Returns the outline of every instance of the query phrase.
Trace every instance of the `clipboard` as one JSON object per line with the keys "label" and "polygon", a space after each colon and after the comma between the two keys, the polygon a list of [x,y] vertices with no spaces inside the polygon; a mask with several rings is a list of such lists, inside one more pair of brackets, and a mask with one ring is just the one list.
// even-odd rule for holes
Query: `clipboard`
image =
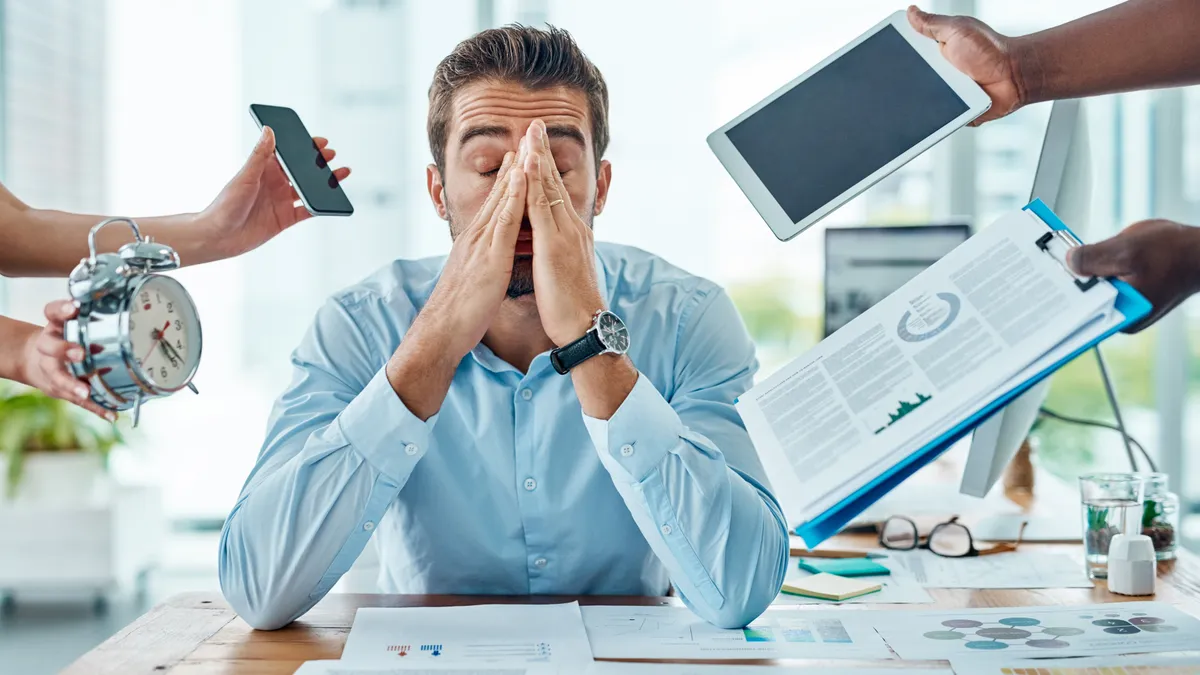
{"label": "clipboard", "polygon": [[[853,519],[917,471],[939,457],[955,443],[1019,396],[1083,353],[1125,328],[1139,321],[1151,312],[1152,304],[1130,285],[1120,280],[1109,279],[1118,292],[1113,308],[1126,318],[1122,322],[1019,385],[1005,392],[990,403],[826,511],[795,528],[795,532],[811,549],[836,534]],[[1038,198],[1023,208],[1035,215],[1051,229],[1035,243],[1048,254],[1054,255],[1052,248],[1069,248],[1080,245],[1081,241],[1052,210]],[[1076,286],[1085,293],[1100,281],[1096,278],[1082,279],[1069,270],[1064,258],[1055,257],[1067,273],[1076,278]]]}

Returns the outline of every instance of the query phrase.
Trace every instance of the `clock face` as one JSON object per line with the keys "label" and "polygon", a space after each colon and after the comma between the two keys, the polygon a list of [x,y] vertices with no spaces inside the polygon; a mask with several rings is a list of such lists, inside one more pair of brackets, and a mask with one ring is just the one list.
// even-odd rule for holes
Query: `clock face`
{"label": "clock face", "polygon": [[194,374],[198,364],[201,345],[199,320],[193,303],[181,285],[171,277],[155,276],[145,280],[132,298],[128,323],[131,355],[142,376],[152,385],[165,390],[176,390],[186,385]]}
{"label": "clock face", "polygon": [[627,353],[629,346],[629,336],[627,328],[617,316],[610,312],[606,312],[599,317],[598,330],[600,341],[609,351],[619,354]]}

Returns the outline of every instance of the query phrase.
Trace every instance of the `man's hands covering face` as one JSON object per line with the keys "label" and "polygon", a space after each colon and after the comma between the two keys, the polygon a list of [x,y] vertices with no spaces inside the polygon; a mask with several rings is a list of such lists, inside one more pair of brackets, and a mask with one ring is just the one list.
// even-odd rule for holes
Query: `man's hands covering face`
{"label": "man's hands covering face", "polygon": [[525,156],[523,166],[527,186],[526,207],[533,232],[533,279],[537,306],[545,334],[560,348],[582,337],[590,327],[595,312],[606,307],[598,287],[595,267],[592,229],[578,215],[555,164],[544,122],[536,119],[528,129],[524,140]]}
{"label": "man's hands covering face", "polygon": [[452,341],[448,346],[456,359],[461,359],[482,340],[506,294],[512,272],[515,247],[526,203],[526,179],[519,163],[520,158],[509,152],[505,156],[491,192],[471,224],[456,237],[441,277],[424,313],[450,323],[442,333]]}

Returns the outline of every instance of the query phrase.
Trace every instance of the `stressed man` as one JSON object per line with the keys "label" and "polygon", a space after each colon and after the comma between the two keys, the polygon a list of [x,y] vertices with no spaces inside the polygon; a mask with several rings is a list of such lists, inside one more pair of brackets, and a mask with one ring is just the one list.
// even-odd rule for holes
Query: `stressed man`
{"label": "stressed man", "polygon": [[592,220],[603,211],[613,169],[602,157],[608,141],[608,94],[602,76],[565,31],[514,26],[483,32],[463,42],[437,68],[429,94],[428,132],[434,163],[427,170],[428,191],[438,215],[449,223],[453,244],[448,258],[395,262],[329,300],[292,358],[295,377],[274,408],[263,450],[222,532],[219,576],[228,601],[252,627],[274,630],[302,615],[347,571],[372,536],[378,537],[382,590],[395,593],[663,595],[672,584],[697,615],[721,627],[744,626],[759,615],[779,593],[788,559],[787,528],[732,401],[749,387],[757,367],[753,346],[728,296],[717,286],[637,249],[593,242]]}

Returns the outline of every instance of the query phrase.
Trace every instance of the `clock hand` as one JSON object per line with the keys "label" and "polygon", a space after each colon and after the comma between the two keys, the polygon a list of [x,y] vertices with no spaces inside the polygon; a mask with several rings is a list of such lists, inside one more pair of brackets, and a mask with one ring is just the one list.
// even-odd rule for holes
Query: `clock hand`
{"label": "clock hand", "polygon": [[168,341],[163,340],[158,344],[162,347],[169,357],[173,358],[180,362],[184,361],[178,352],[177,352],[175,348],[170,345]]}
{"label": "clock hand", "polygon": [[170,320],[168,319],[164,324],[163,329],[156,330],[151,333],[155,340],[155,342],[142,360],[143,368],[144,364],[153,353],[156,346],[162,342],[165,332],[170,327]]}

